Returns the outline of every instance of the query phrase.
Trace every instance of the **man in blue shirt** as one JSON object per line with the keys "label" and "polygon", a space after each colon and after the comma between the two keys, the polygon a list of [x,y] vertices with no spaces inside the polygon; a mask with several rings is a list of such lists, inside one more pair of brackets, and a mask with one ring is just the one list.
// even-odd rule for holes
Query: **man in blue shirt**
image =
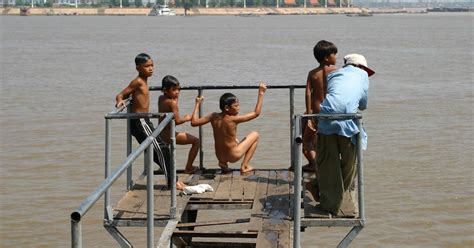
{"label": "man in blue shirt", "polygon": [[[364,130],[359,130],[355,120],[319,120],[318,126],[317,157],[317,164],[320,174],[318,181],[320,193],[320,203],[319,208],[329,212],[334,215],[337,215],[340,209],[345,191],[349,190],[353,183],[356,173],[356,138],[358,133],[362,131],[363,139],[363,147],[365,150],[366,144],[366,136]],[[366,60],[363,55],[355,54],[349,54],[344,57],[344,67],[329,74],[327,80],[327,90],[325,99],[321,104],[321,114],[344,114],[357,113],[358,110],[363,110],[367,108],[369,81],[368,77],[374,74],[374,71],[368,68]]]}

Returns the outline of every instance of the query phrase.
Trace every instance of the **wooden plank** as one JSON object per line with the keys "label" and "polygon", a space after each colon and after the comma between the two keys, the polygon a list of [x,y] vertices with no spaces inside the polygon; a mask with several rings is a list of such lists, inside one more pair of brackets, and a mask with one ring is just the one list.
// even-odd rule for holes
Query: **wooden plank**
{"label": "wooden plank", "polygon": [[242,201],[243,197],[243,194],[244,182],[240,173],[240,171],[233,171],[232,182],[230,193],[230,199],[234,201]]}
{"label": "wooden plank", "polygon": [[213,199],[219,184],[220,176],[221,175],[215,175],[215,177],[213,179],[209,179],[199,180],[200,185],[202,183],[203,183],[211,185],[211,187],[215,190],[211,192],[205,192],[201,194],[194,195],[193,194],[192,199],[197,199],[201,200],[208,199]]}
{"label": "wooden plank", "polygon": [[160,237],[157,247],[160,248],[169,248],[170,246],[171,239],[173,232],[176,228],[177,223],[178,225],[178,220],[170,220],[167,225],[163,231]]}
{"label": "wooden plank", "polygon": [[214,196],[214,199],[217,200],[228,200],[230,199],[230,195],[232,180],[232,173],[227,173],[229,174],[225,174],[221,175],[219,185]]}
{"label": "wooden plank", "polygon": [[146,194],[146,192],[140,191],[128,191],[122,198],[114,209],[114,218],[116,218],[131,219],[140,208],[145,202]]}
{"label": "wooden plank", "polygon": [[248,226],[248,231],[260,231],[262,224],[262,218],[266,216],[263,211],[264,211],[269,178],[269,171],[256,171],[255,173],[258,177],[258,184],[257,182],[255,197],[253,202],[253,206],[251,212],[251,218],[250,222]]}
{"label": "wooden plank", "polygon": [[258,176],[254,174],[256,173],[254,172],[253,172],[241,179],[245,182],[243,188],[243,200],[253,200],[255,196],[258,179]]}
{"label": "wooden plank", "polygon": [[261,231],[259,232],[258,233],[256,243],[256,248],[278,248],[278,232],[276,231]]}

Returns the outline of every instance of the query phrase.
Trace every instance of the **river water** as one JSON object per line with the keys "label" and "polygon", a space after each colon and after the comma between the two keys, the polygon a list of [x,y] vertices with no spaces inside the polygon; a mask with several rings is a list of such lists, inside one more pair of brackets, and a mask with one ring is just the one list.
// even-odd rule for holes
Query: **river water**
{"label": "river water", "polygon": [[[348,53],[362,53],[376,73],[371,79],[368,108],[364,113],[364,121],[369,137],[369,146],[365,153],[366,203],[367,225],[353,243],[353,247],[474,247],[473,92],[473,14],[429,14],[378,15],[368,18],[347,17],[342,15],[237,17],[233,16],[169,17],[124,17],[72,16],[0,17],[1,35],[1,68],[0,247],[70,247],[70,231],[69,214],[103,181],[104,147],[104,114],[112,110],[115,96],[136,74],[133,59],[137,53],[146,52],[155,59],[155,75],[149,80],[150,85],[159,85],[163,76],[167,74],[176,76],[183,85],[255,85],[262,79],[270,85],[304,84],[308,71],[318,65],[312,54],[313,45],[320,39],[332,40],[339,48],[337,67],[342,65],[342,57]],[[252,164],[258,168],[285,168],[289,165],[288,90],[269,90],[264,100],[263,114],[257,119],[239,126],[240,138],[253,129],[261,132],[261,140]],[[103,204],[101,199],[83,219],[84,247],[113,247],[118,246],[102,226]],[[349,229],[345,228],[316,228],[302,234],[302,247],[334,247]],[[124,123],[118,120],[113,123],[113,165],[118,165],[124,158]],[[205,166],[216,167],[217,163],[213,154],[211,130],[208,125],[204,130]],[[235,91],[241,101],[241,112],[253,110],[257,90]],[[138,248],[146,244],[146,230],[138,228],[121,228]],[[205,91],[204,113],[218,110],[217,101],[223,91]],[[180,100],[181,113],[190,113],[197,92],[183,91]],[[122,177],[113,189],[113,201],[123,194],[125,181]],[[296,90],[296,112],[303,112],[304,91]],[[184,166],[188,148],[179,147],[177,157],[179,168]],[[151,110],[156,112],[159,92],[151,92]],[[197,134],[197,129],[184,124],[177,129]],[[135,166],[134,175],[140,172],[141,166]]]}

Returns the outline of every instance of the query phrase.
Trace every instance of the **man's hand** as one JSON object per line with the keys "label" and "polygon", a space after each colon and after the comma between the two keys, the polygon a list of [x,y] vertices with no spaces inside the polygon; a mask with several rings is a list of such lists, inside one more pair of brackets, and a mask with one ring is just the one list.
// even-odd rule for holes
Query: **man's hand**
{"label": "man's hand", "polygon": [[183,119],[186,121],[190,121],[191,119],[191,115],[187,114],[185,115],[184,115]]}

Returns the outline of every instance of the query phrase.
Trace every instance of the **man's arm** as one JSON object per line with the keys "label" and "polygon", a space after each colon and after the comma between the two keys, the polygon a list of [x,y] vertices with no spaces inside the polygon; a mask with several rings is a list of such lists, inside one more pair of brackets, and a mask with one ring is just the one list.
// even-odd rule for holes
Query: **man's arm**
{"label": "man's arm", "polygon": [[200,118],[198,117],[199,107],[201,105],[204,98],[202,97],[196,97],[196,102],[191,118],[191,126],[200,126],[210,122],[211,118],[212,118],[212,114],[210,114],[204,117]]}
{"label": "man's arm", "polygon": [[236,123],[245,122],[253,119],[259,116],[261,112],[263,101],[263,97],[267,88],[266,84],[262,82],[261,82],[259,86],[259,90],[258,97],[255,109],[254,111],[244,115],[236,116],[236,118],[234,120]]}
{"label": "man's arm", "polygon": [[132,82],[116,96],[116,107],[121,107],[125,105],[125,103],[124,99],[128,98],[135,90],[138,86],[139,88],[139,84],[137,80],[133,80]]}

